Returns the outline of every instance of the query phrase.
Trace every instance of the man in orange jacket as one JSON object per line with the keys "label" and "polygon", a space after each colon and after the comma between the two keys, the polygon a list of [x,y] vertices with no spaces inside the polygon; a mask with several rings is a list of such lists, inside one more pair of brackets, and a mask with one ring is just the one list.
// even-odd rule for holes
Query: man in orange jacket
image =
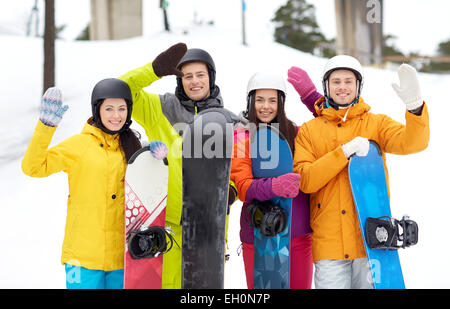
{"label": "man in orange jacket", "polygon": [[367,260],[353,200],[348,175],[347,166],[351,155],[366,156],[369,149],[369,140],[374,140],[380,145],[385,161],[385,153],[409,154],[421,151],[427,147],[429,139],[429,118],[426,104],[422,101],[416,70],[407,64],[400,65],[399,72],[400,86],[393,83],[393,88],[406,106],[406,126],[384,115],[369,113],[370,107],[360,96],[364,79],[360,63],[353,57],[342,55],[330,58],[325,68],[323,78],[324,96],[314,104],[318,117],[304,124],[300,129],[295,141],[294,171],[301,175],[300,190],[306,193],[311,193],[310,204],[310,224],[313,231],[313,257],[315,264],[315,288],[372,288],[370,270]]}

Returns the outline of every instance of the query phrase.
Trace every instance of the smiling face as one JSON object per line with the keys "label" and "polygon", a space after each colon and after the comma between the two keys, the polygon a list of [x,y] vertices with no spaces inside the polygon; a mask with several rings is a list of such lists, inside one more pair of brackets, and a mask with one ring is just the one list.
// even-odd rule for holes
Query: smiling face
{"label": "smiling face", "polygon": [[328,81],[329,85],[329,94],[335,103],[341,105],[345,105],[350,103],[356,98],[357,88],[357,80],[355,75],[352,71],[346,70],[337,70],[332,72],[330,76]]}
{"label": "smiling face", "polygon": [[181,70],[183,73],[182,82],[183,88],[186,94],[191,100],[198,101],[202,100],[210,96],[210,85],[208,70],[206,64],[199,62],[192,62],[186,64],[182,66]]}
{"label": "smiling face", "polygon": [[255,92],[255,105],[256,118],[263,123],[270,123],[277,116],[278,100],[278,91],[274,89],[257,89]]}
{"label": "smiling face", "polygon": [[100,106],[99,112],[101,121],[104,127],[111,131],[117,131],[121,129],[125,123],[127,118],[128,112],[127,104],[125,100],[121,98],[106,98]]}

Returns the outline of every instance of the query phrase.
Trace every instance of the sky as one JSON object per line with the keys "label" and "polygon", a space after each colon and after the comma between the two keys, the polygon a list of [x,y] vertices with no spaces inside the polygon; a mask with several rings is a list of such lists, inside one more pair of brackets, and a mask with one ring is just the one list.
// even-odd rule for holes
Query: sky
{"label": "sky", "polygon": [[[395,44],[403,53],[418,52],[429,55],[435,54],[439,42],[450,39],[450,19],[447,14],[450,10],[450,0],[431,0],[425,2],[421,0],[384,0],[384,33],[393,35],[397,37]],[[74,39],[81,31],[89,21],[89,6],[90,0],[56,0],[56,25],[68,24],[62,36],[67,39]],[[16,1],[0,0],[0,33],[25,34],[26,23],[36,0],[24,0]],[[186,10],[187,14],[185,22],[193,21],[193,10],[216,21],[223,20],[231,24],[228,16],[220,16],[220,5],[234,5],[239,12],[241,0],[169,0],[169,19],[171,14],[171,10],[180,9]],[[310,0],[316,7],[316,16],[320,27],[327,38],[333,38],[336,34],[334,11],[334,0]],[[251,14],[251,10],[261,3],[268,7],[268,15],[259,17],[270,19],[275,10],[286,1],[260,0],[247,0],[248,14]],[[155,10],[159,21],[159,0],[143,0],[144,8],[144,26],[152,24],[145,21],[155,19]],[[43,0],[37,0],[41,13],[43,10]],[[149,29],[144,29],[144,35],[149,32]],[[39,22],[43,27],[43,17]]]}
{"label": "sky", "polygon": [[436,52],[437,47],[440,42],[450,40],[450,20],[449,16],[450,8],[450,1],[446,0],[431,0],[427,1],[415,0],[385,0],[386,5],[385,12],[385,34],[392,34],[398,37],[396,44],[402,51],[413,52],[418,51],[427,54],[431,54]]}

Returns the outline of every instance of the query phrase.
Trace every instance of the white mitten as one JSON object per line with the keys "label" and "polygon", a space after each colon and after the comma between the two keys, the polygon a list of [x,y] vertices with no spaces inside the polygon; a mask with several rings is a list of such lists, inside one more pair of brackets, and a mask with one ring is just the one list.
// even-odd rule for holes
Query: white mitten
{"label": "white mitten", "polygon": [[347,159],[348,159],[354,154],[358,156],[366,156],[368,153],[370,145],[368,140],[369,139],[358,136],[349,142],[343,145],[342,144],[342,149]]}
{"label": "white mitten", "polygon": [[400,85],[393,83],[392,86],[398,96],[402,99],[405,104],[407,109],[411,111],[416,109],[422,106],[423,102],[416,70],[411,66],[407,64],[402,64],[398,70]]}

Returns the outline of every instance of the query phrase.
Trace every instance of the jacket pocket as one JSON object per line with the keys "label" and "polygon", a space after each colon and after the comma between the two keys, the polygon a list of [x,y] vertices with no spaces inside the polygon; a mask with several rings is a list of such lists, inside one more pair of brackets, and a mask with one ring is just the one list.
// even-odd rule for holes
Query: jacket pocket
{"label": "jacket pocket", "polygon": [[73,246],[76,240],[77,235],[76,228],[76,224],[79,220],[80,215],[78,209],[76,208],[72,202],[70,195],[69,195],[68,199],[67,212],[66,225],[64,239],[64,250],[66,251],[73,252]]}
{"label": "jacket pocket", "polygon": [[323,191],[318,191],[320,192],[311,196],[310,209],[310,221],[312,226],[313,224],[321,214],[323,210],[324,206],[323,201],[323,194],[320,193]]}

